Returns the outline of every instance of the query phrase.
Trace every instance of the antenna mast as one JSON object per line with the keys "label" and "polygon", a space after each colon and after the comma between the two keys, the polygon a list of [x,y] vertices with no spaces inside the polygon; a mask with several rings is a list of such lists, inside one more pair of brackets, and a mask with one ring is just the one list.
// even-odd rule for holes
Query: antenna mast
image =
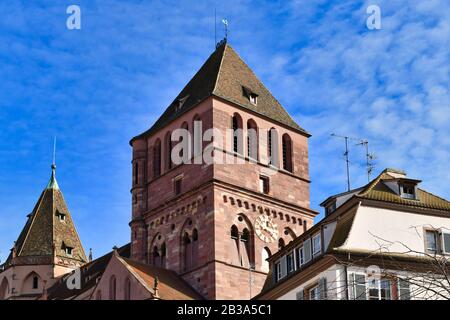
{"label": "antenna mast", "polygon": [[350,163],[349,159],[349,155],[348,140],[350,139],[354,139],[347,136],[342,136],[332,133],[331,136],[339,138],[343,138],[345,141],[345,153],[344,153],[346,165],[347,184],[347,188],[349,192],[351,190],[350,181],[349,163]]}
{"label": "antenna mast", "polygon": [[370,153],[369,150],[369,144],[368,140],[362,140],[361,142],[356,145],[359,145],[365,147],[366,155],[366,169],[368,178],[368,182],[370,182],[371,176],[372,170],[373,172],[374,166],[373,161],[376,157],[374,153]]}

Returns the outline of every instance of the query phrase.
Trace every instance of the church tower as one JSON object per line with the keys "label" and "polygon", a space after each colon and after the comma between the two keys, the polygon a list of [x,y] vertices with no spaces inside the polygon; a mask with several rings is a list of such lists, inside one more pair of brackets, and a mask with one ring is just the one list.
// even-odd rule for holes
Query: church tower
{"label": "church tower", "polygon": [[28,220],[13,247],[9,256],[0,269],[0,299],[37,299],[55,282],[57,277],[66,274],[83,265],[87,262],[84,250],[76,230],[74,223],[56,179],[56,166],[52,164],[52,172],[50,180],[40,197],[32,212],[27,216]]}
{"label": "church tower", "polygon": [[[130,143],[133,149],[132,214],[131,223],[132,259],[174,270],[207,299],[248,299],[260,292],[268,271],[267,258],[310,227],[317,212],[310,209],[308,154],[308,139],[310,135],[295,122],[246,64],[226,42],[222,42],[167,109],[149,130],[133,138]],[[171,133],[181,128],[189,132],[190,151],[183,150],[180,155],[186,159],[181,165],[170,156],[178,143],[184,143],[185,138],[175,141]],[[208,153],[216,160],[210,164],[201,157]],[[213,140],[209,129],[215,129]]]}

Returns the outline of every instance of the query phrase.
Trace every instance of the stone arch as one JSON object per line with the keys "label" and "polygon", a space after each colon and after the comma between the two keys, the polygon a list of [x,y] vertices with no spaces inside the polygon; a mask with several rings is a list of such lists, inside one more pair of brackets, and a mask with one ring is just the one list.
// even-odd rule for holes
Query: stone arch
{"label": "stone arch", "polygon": [[255,235],[253,226],[249,218],[243,213],[239,213],[233,220],[232,225],[230,228],[230,248],[232,264],[238,265],[247,268],[254,267],[255,263]]}
{"label": "stone arch", "polygon": [[150,264],[156,267],[160,267],[164,268],[166,265],[167,253],[166,240],[164,236],[160,233],[157,233],[153,238],[151,242],[150,241],[150,246],[148,251],[150,252]]}
{"label": "stone arch", "polygon": [[285,227],[284,230],[284,234],[285,236],[289,236],[291,238],[290,241],[294,240],[296,237],[296,235],[294,231],[289,227]]}
{"label": "stone arch", "polygon": [[0,287],[0,300],[4,300],[9,294],[10,289],[9,287],[9,283],[6,277],[5,276],[1,282]]}
{"label": "stone arch", "polygon": [[261,254],[261,263],[262,263],[261,267],[261,271],[268,273],[269,271],[269,261],[267,261],[267,260],[272,254],[269,248],[267,246],[263,248]]}
{"label": "stone arch", "polygon": [[181,258],[180,256],[181,265],[180,263],[182,272],[188,271],[198,266],[199,262],[199,229],[197,225],[192,218],[187,218],[183,225],[181,229],[180,238],[180,249]]}
{"label": "stone arch", "polygon": [[43,287],[43,284],[42,279],[38,273],[34,271],[31,271],[24,279],[22,283],[21,292],[25,293],[30,292],[42,291]]}

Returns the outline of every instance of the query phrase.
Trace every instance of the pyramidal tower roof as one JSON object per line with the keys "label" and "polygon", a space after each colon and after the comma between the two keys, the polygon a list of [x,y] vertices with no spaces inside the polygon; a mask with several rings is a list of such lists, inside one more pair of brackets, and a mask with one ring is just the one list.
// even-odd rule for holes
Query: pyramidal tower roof
{"label": "pyramidal tower roof", "polygon": [[[208,97],[213,96],[221,98],[237,105],[240,107],[282,124],[308,136],[310,135],[295,122],[277,100],[258,78],[250,68],[240,57],[231,46],[224,42],[216,48],[216,49],[162,115],[149,130],[131,140],[154,133],[197,105]],[[249,90],[258,96],[258,101],[257,106],[251,103],[244,93],[245,90]],[[182,106],[179,107],[181,101]]]}
{"label": "pyramidal tower roof", "polygon": [[48,184],[41,194],[32,212],[28,215],[28,219],[15,244],[5,264],[51,264],[60,262],[66,265],[72,265],[83,264],[87,261],[85,253],[66,203],[56,180],[56,166],[52,164],[52,173]]}

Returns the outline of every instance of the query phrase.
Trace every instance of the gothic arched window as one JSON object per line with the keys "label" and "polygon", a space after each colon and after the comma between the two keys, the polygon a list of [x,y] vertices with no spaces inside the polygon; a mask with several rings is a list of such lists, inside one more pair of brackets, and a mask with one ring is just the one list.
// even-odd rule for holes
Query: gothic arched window
{"label": "gothic arched window", "polygon": [[198,265],[199,252],[199,248],[198,233],[197,229],[194,229],[192,233],[192,266],[194,267]]}
{"label": "gothic arched window", "polygon": [[134,167],[134,173],[133,180],[133,184],[135,184],[135,185],[139,183],[139,179],[138,181],[139,175],[139,171],[138,171],[139,169],[138,162],[135,162]]}
{"label": "gothic arched window", "polygon": [[171,156],[173,144],[172,145],[171,132],[167,132],[165,138],[165,159],[166,171],[172,169],[172,165],[173,165]]}
{"label": "gothic arched window", "polygon": [[248,157],[254,159],[254,160],[258,160],[258,129],[256,122],[254,120],[250,119],[247,123],[247,151]]}
{"label": "gothic arched window", "polygon": [[288,134],[284,134],[282,138],[283,158],[283,169],[287,171],[291,172],[293,171],[292,154],[292,140]]}
{"label": "gothic arched window", "polygon": [[235,113],[232,118],[233,141],[233,151],[236,153],[243,154],[243,139],[242,122],[242,118],[236,113]]}
{"label": "gothic arched window", "polygon": [[200,116],[196,114],[193,119],[192,132],[192,146],[191,150],[193,150],[194,157],[202,156],[201,155],[203,146],[203,142],[202,137],[203,133],[202,124]]}
{"label": "gothic arched window", "polygon": [[161,246],[160,251],[160,267],[165,268],[166,266],[166,256],[167,252],[166,245],[164,242]]}
{"label": "gothic arched window", "polygon": [[109,300],[116,300],[116,278],[113,274],[110,278],[109,285]]}
{"label": "gothic arched window", "polygon": [[268,247],[264,247],[262,250],[261,256],[262,262],[261,270],[264,272],[269,272],[269,262],[266,260],[271,257],[271,252],[269,248]]}
{"label": "gothic arched window", "polygon": [[188,233],[186,232],[183,237],[183,251],[184,271],[186,271],[191,270],[192,266],[192,242]]}
{"label": "gothic arched window", "polygon": [[269,164],[274,166],[278,166],[278,136],[277,131],[275,128],[271,128],[268,132],[267,146],[268,150],[268,158]]}
{"label": "gothic arched window", "polygon": [[161,143],[160,139],[157,139],[155,143],[153,157],[153,173],[154,177],[159,177],[161,173]]}
{"label": "gothic arched window", "polygon": [[128,277],[125,279],[124,286],[124,300],[130,300],[131,298],[131,282],[129,278]]}
{"label": "gothic arched window", "polygon": [[161,265],[161,256],[159,250],[157,246],[154,246],[153,249],[152,253],[153,261],[153,265],[157,267],[160,267]]}

